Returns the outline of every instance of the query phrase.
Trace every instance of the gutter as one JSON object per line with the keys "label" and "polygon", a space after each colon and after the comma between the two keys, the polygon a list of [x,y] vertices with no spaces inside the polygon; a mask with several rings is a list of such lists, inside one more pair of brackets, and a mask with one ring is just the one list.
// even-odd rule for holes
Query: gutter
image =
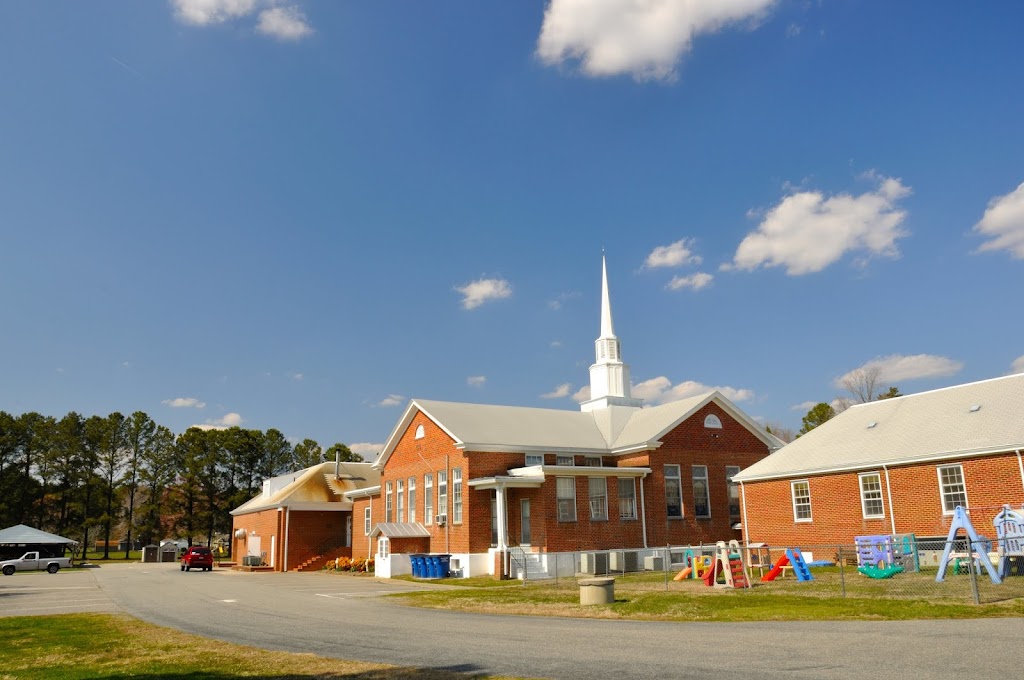
{"label": "gutter", "polygon": [[642,525],[643,545],[644,549],[648,548],[647,525],[645,496],[644,491],[644,481],[648,473],[644,473],[640,478],[640,491],[641,503]]}
{"label": "gutter", "polygon": [[745,493],[745,487],[742,481],[740,483],[740,490],[742,507],[743,527],[743,533],[744,541],[749,544],[750,538],[747,523],[748,514],[747,511]]}
{"label": "gutter", "polygon": [[1024,488],[1024,461],[1022,458],[1021,450],[1017,448],[1016,453],[1018,461],[1018,465],[1020,470],[1022,484],[1022,488]]}
{"label": "gutter", "polygon": [[897,533],[896,530],[895,513],[892,498],[890,478],[888,469],[886,465],[883,465],[882,468],[885,474],[887,494],[888,498],[892,534],[894,535]]}

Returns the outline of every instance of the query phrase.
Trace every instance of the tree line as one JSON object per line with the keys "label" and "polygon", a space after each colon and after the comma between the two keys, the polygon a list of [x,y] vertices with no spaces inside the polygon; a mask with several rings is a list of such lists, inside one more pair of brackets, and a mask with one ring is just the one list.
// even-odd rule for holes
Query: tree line
{"label": "tree line", "polygon": [[339,442],[325,451],[311,438],[293,445],[277,430],[191,428],[177,436],[139,410],[128,417],[116,412],[106,416],[84,416],[72,411],[59,419],[33,412],[15,415],[0,411],[0,528],[21,523],[80,541],[83,551],[94,541],[102,541],[104,558],[111,556],[111,542],[125,541],[126,559],[134,541],[146,545],[172,536],[212,545],[216,535],[231,532],[231,510],[255,496],[264,479],[330,460],[359,461],[363,458]]}

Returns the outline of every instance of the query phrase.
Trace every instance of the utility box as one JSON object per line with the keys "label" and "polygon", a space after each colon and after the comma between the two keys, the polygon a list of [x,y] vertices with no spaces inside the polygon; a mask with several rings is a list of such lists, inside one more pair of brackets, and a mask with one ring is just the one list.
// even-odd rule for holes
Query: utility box
{"label": "utility box", "polygon": [[619,551],[610,553],[610,564],[609,562],[610,571],[617,572],[634,572],[638,571],[638,556],[636,552],[632,551]]}
{"label": "utility box", "polygon": [[607,553],[583,553],[581,556],[581,572],[589,574],[606,574],[608,571],[608,557]]}
{"label": "utility box", "polygon": [[660,556],[646,556],[644,559],[644,569],[648,571],[664,571],[664,559]]}

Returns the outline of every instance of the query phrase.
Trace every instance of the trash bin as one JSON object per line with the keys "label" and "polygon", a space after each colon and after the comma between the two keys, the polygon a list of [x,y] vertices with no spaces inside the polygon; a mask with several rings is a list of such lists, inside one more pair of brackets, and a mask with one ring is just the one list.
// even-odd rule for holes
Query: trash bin
{"label": "trash bin", "polygon": [[420,554],[413,554],[410,556],[412,568],[412,576],[415,578],[424,578],[424,555]]}
{"label": "trash bin", "polygon": [[440,569],[439,560],[439,556],[431,555],[426,557],[428,564],[428,578],[438,578]]}
{"label": "trash bin", "polygon": [[448,554],[438,556],[439,564],[438,578],[448,578],[450,574],[450,563],[451,555]]}

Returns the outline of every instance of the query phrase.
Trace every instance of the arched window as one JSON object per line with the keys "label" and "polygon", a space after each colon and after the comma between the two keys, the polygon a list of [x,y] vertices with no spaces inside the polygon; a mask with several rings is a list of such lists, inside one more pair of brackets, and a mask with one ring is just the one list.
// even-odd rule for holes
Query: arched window
{"label": "arched window", "polygon": [[415,439],[422,439],[425,435],[425,431],[424,426],[421,424],[417,426],[415,433]]}
{"label": "arched window", "polygon": [[715,414],[710,414],[705,418],[704,423],[704,428],[715,429],[722,429],[723,426],[721,421]]}

